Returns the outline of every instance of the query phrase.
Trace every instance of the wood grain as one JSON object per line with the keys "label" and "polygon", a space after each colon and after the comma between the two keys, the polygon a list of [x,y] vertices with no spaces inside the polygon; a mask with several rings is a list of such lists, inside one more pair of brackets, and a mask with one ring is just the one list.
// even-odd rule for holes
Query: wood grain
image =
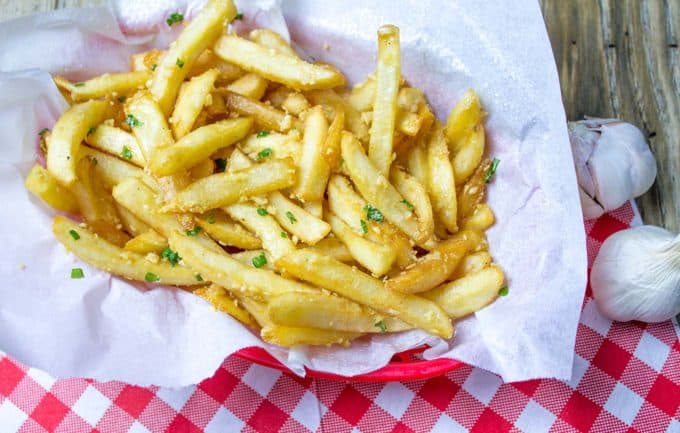
{"label": "wood grain", "polygon": [[[680,57],[678,50],[680,14],[680,0],[540,0],[558,68],[566,112],[569,119],[580,119],[585,115],[620,118],[638,125],[648,137],[656,157],[659,171],[656,184],[638,202],[646,223],[664,226],[676,232],[680,230]],[[105,4],[105,0],[0,0],[0,20],[51,9]]]}

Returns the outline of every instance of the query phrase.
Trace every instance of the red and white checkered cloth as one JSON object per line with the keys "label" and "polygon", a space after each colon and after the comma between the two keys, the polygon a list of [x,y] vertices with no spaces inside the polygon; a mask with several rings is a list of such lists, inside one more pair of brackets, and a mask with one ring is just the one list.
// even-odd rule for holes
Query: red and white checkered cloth
{"label": "red and white checkered cloth", "polygon": [[[428,380],[402,383],[350,383],[295,377],[233,357],[227,359],[213,377],[196,386],[179,390],[137,387],[118,382],[99,383],[83,379],[55,380],[43,372],[22,366],[8,357],[0,357],[0,432],[62,432],[69,433],[92,432],[310,432],[485,432],[508,431],[543,432],[680,432],[680,327],[670,322],[653,325],[637,323],[613,324],[599,314],[588,290],[578,331],[573,377],[569,382],[538,380],[504,385],[498,376],[473,367],[464,367],[446,375]],[[635,213],[629,204],[617,211],[586,225],[590,263],[606,236],[631,225]]]}

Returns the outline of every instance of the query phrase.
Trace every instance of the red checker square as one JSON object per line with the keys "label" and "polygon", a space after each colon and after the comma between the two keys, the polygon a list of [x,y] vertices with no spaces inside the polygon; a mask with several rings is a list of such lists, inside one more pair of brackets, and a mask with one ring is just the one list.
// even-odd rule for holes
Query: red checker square
{"label": "red checker square", "polygon": [[53,431],[59,424],[70,410],[70,409],[54,396],[50,393],[47,393],[30,415],[30,417],[36,421],[48,431]]}
{"label": "red checker square", "polygon": [[489,407],[495,411],[498,415],[510,420],[515,420],[519,418],[529,401],[529,397],[508,384],[501,386],[490,402]]}
{"label": "red checker square", "polygon": [[325,415],[321,418],[321,424],[323,427],[323,432],[347,432],[351,431],[353,426],[344,419],[332,411],[327,411]]}
{"label": "red checker square", "polygon": [[608,214],[603,214],[594,224],[588,236],[600,242],[603,242],[612,234],[621,230],[628,228],[628,225],[613,217]]}
{"label": "red checker square", "polygon": [[8,397],[12,402],[13,404],[26,413],[31,413],[47,393],[45,389],[28,376],[23,379],[19,383]]}
{"label": "red checker square", "polygon": [[6,357],[0,360],[0,395],[4,396],[8,396],[19,383],[25,375],[25,372],[16,364]]}
{"label": "red checker square", "polygon": [[43,427],[34,420],[28,417],[21,426],[15,433],[42,433],[46,431]]}
{"label": "red checker square", "polygon": [[223,403],[238,383],[239,379],[223,368],[218,368],[214,375],[210,378],[203,381],[197,387],[202,390],[218,402]]}
{"label": "red checker square", "polygon": [[92,386],[113,402],[117,397],[117,396],[129,385],[123,382],[114,381],[102,382],[95,382],[91,383],[91,387]]}
{"label": "red checker square", "polygon": [[286,412],[290,413],[294,410],[307,389],[287,375],[282,375],[275,384],[268,394],[267,399]]}
{"label": "red checker square", "polygon": [[278,433],[313,433],[309,429],[298,422],[292,418],[288,418],[281,428],[278,431]]}
{"label": "red checker square", "polygon": [[632,424],[632,427],[642,433],[651,432],[669,432],[668,427],[671,422],[673,417],[666,414],[653,405],[647,402],[644,402]]}
{"label": "red checker square", "polygon": [[351,385],[347,385],[343,390],[330,408],[330,409],[350,423],[352,425],[356,425],[371,405],[371,401],[358,391]]}
{"label": "red checker square", "polygon": [[513,426],[506,419],[499,415],[489,408],[486,408],[479,417],[470,431],[470,433],[497,433],[508,432]]}
{"label": "red checker square", "polygon": [[264,400],[260,406],[250,418],[247,423],[260,433],[273,433],[278,432],[281,426],[285,423],[289,416],[280,409],[268,401]]}
{"label": "red checker square", "polygon": [[616,384],[616,380],[612,379],[609,375],[596,368],[588,368],[577,388],[580,393],[602,407],[607,401]]}
{"label": "red checker square", "polygon": [[595,356],[599,348],[604,341],[604,337],[588,327],[582,324],[579,324],[577,334],[575,347],[575,351],[578,355],[587,360],[592,360]]}
{"label": "red checker square", "polygon": [[398,422],[390,432],[391,433],[414,433],[414,430],[413,430],[401,422]]}
{"label": "red checker square", "polygon": [[439,418],[443,410],[436,408],[421,398],[416,396],[411,402],[406,411],[402,416],[400,420],[416,432],[425,432],[430,431]]}
{"label": "red checker square", "polygon": [[444,411],[460,388],[460,385],[453,382],[446,376],[440,376],[427,380],[417,394],[420,397],[431,404],[439,410]]}
{"label": "red checker square", "polygon": [[165,402],[154,395],[142,412],[137,418],[137,421],[143,425],[148,429],[152,431],[165,431],[166,427],[173,421],[177,414],[177,412]]}
{"label": "red checker square", "polygon": [[616,417],[605,411],[602,411],[597,418],[591,427],[589,431],[592,433],[601,433],[624,432],[628,429],[628,426]]}
{"label": "red checker square", "polygon": [[651,368],[645,363],[634,357],[633,357],[624,371],[620,379],[621,382],[640,396],[646,396],[657,377],[658,373]]}
{"label": "red checker square", "polygon": [[574,391],[567,385],[563,382],[555,380],[543,380],[532,397],[536,402],[554,414],[559,414],[565,406]]}
{"label": "red checker square", "polygon": [[555,420],[554,424],[550,427],[549,432],[554,433],[581,433],[577,429],[572,426],[559,418]]}
{"label": "red checker square", "polygon": [[529,397],[532,397],[542,381],[537,379],[538,380],[532,380],[521,382],[513,383],[510,385],[522,392]]}
{"label": "red checker square", "polygon": [[227,399],[224,404],[232,413],[242,420],[248,419],[255,411],[263,400],[263,398],[248,386],[240,382],[239,382]]}
{"label": "red checker square", "polygon": [[85,432],[90,433],[99,432],[98,430],[93,428],[90,424],[74,412],[69,412],[55,429],[47,430],[51,433],[64,433]]}
{"label": "red checker square", "polygon": [[384,383],[377,383],[362,382],[354,384],[355,389],[370,400],[374,401],[383,389],[385,385]]}
{"label": "red checker square", "polygon": [[167,426],[166,432],[171,433],[200,433],[203,431],[197,427],[190,421],[186,417],[181,414],[177,414],[168,427]]}
{"label": "red checker square", "polygon": [[222,404],[217,402],[200,389],[196,389],[187,401],[181,410],[181,414],[195,425],[203,429],[211,420]]}
{"label": "red checker square", "polygon": [[252,364],[251,362],[238,357],[239,356],[232,355],[226,359],[223,363],[221,367],[225,369],[232,374],[237,377],[242,377],[248,370]]}
{"label": "red checker square", "polygon": [[136,419],[143,411],[154,397],[152,392],[145,388],[130,385],[123,388],[123,389],[114,401],[114,404],[122,409]]}
{"label": "red checker square", "polygon": [[113,403],[106,411],[102,417],[98,422],[97,426],[101,433],[116,433],[122,430],[124,431],[134,423],[135,419],[128,413],[114,404]]}
{"label": "red checker square", "polygon": [[464,427],[470,429],[474,424],[486,407],[481,402],[464,390],[461,390],[454,398],[446,411],[449,416]]}
{"label": "red checker square", "polygon": [[89,383],[81,379],[66,379],[56,381],[51,387],[50,392],[66,405],[70,407],[74,405],[85,391]]}
{"label": "red checker square", "polygon": [[327,380],[316,380],[313,387],[309,388],[310,392],[314,393],[318,400],[329,408],[337,399],[346,386],[346,384],[342,382]]}
{"label": "red checker square", "polygon": [[464,365],[464,366],[456,369],[452,372],[449,373],[445,376],[457,384],[462,385],[471,373],[473,369],[473,366]]}
{"label": "red checker square", "polygon": [[654,405],[670,416],[674,416],[680,405],[680,386],[674,383],[662,375],[659,375],[653,384],[646,398],[646,400]]}
{"label": "red checker square", "polygon": [[611,327],[609,332],[607,335],[607,340],[609,340],[630,353],[634,353],[641,338],[644,330],[636,326],[632,326],[628,323],[624,323],[614,322]]}
{"label": "red checker square", "polygon": [[365,431],[367,432],[375,429],[375,426],[380,426],[381,431],[389,431],[400,421],[377,405],[373,404],[366,411],[361,414],[363,415],[357,422],[353,423],[360,431]]}
{"label": "red checker square", "polygon": [[605,340],[600,347],[597,353],[593,359],[592,364],[607,373],[615,379],[619,379],[626,367],[632,356],[631,354],[612,342]]}
{"label": "red checker square", "polygon": [[581,431],[588,431],[595,421],[602,410],[602,408],[591,401],[577,391],[571,397],[558,417]]}

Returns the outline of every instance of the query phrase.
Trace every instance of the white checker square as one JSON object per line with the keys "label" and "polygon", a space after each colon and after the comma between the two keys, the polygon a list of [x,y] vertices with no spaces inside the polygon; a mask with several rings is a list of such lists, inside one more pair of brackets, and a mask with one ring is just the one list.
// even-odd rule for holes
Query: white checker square
{"label": "white checker square", "polygon": [[242,382],[248,385],[260,395],[265,398],[281,375],[280,371],[275,370],[265,367],[253,364],[248,370],[242,378]]}
{"label": "white checker square", "polygon": [[82,418],[92,426],[96,426],[99,421],[112,403],[110,400],[95,388],[89,385],[73,406],[71,410]]}
{"label": "white checker square", "polygon": [[306,390],[305,392],[295,408],[291,414],[294,419],[311,431],[315,432],[319,428],[322,418],[327,411],[327,408],[318,400],[314,394]]}
{"label": "white checker square", "polygon": [[127,433],[151,433],[150,430],[149,430],[137,421],[135,421],[130,428]]}
{"label": "white checker square", "polygon": [[431,429],[430,433],[467,433],[469,429],[467,429],[445,414],[442,414],[437,421],[435,425]]}
{"label": "white checker square", "polygon": [[204,430],[205,433],[215,433],[238,432],[242,430],[245,424],[243,421],[223,406],[221,406],[215,414]]}
{"label": "white checker square", "polygon": [[502,383],[502,379],[498,376],[494,374],[479,368],[474,368],[463,384],[463,388],[474,397],[485,405],[488,405]]}
{"label": "white checker square", "polygon": [[630,426],[635,418],[645,400],[636,393],[618,381],[603,408],[626,424]]}
{"label": "white checker square", "polygon": [[589,362],[577,354],[574,354],[574,358],[572,372],[572,376],[570,380],[565,383],[573,389],[576,389],[581,380],[585,374],[589,366]]}
{"label": "white checker square", "polygon": [[175,410],[175,411],[180,412],[188,400],[195,391],[196,386],[189,386],[182,388],[160,388],[155,395],[162,400]]}
{"label": "white checker square", "polygon": [[382,388],[382,390],[375,399],[375,403],[398,420],[401,418],[413,400],[415,394],[400,383],[396,382],[390,382]]}
{"label": "white checker square", "polygon": [[666,433],[680,433],[680,421],[676,420],[677,419],[672,419],[668,427],[665,432]]}
{"label": "white checker square", "polygon": [[580,322],[592,329],[599,334],[603,336],[606,336],[612,324],[612,321],[604,317],[597,308],[595,301],[591,298],[586,304],[582,312]]}
{"label": "white checker square", "polygon": [[642,361],[658,372],[660,372],[670,352],[670,347],[652,335],[647,332],[643,332],[642,336],[634,353],[634,356]]}
{"label": "white checker square", "polygon": [[515,422],[515,426],[517,427],[526,433],[534,433],[547,432],[554,423],[557,417],[551,412],[539,404],[532,400],[531,399]]}
{"label": "white checker square", "polygon": [[50,390],[52,386],[56,381],[54,378],[47,373],[41,370],[33,368],[28,368],[27,375],[33,379],[37,383],[46,390]]}
{"label": "white checker square", "polygon": [[3,429],[3,431],[16,432],[27,419],[28,415],[11,402],[8,398],[0,406],[0,425]]}

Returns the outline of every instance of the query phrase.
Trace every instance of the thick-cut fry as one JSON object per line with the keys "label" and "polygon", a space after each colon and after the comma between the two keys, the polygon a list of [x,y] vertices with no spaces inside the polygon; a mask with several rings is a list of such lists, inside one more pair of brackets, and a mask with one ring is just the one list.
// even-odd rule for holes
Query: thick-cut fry
{"label": "thick-cut fry", "polygon": [[452,165],[449,159],[449,151],[444,136],[443,131],[441,127],[436,127],[432,133],[427,144],[427,157],[429,169],[428,184],[434,210],[440,220],[448,230],[452,233],[456,232],[458,228],[457,223],[457,201],[455,185],[455,179]]}
{"label": "thick-cut fry", "polygon": [[170,123],[175,138],[178,140],[185,136],[193,129],[195,122],[204,106],[209,105],[210,95],[214,88],[214,84],[219,74],[218,69],[210,69],[202,74],[193,78],[189,81],[182,84],[170,119]]}
{"label": "thick-cut fry", "polygon": [[91,100],[80,104],[74,105],[65,111],[55,124],[49,138],[49,150],[47,156],[47,169],[54,178],[64,186],[72,186],[77,179],[76,170],[76,165],[79,159],[79,152],[80,144],[91,130],[113,114],[108,101]]}
{"label": "thick-cut fry", "polygon": [[252,30],[249,35],[249,39],[264,47],[272,49],[281,54],[282,54],[294,57],[298,57],[297,53],[293,50],[288,42],[280,35],[272,30],[265,28]]}
{"label": "thick-cut fry", "polygon": [[375,99],[376,86],[375,77],[369,76],[365,81],[354,86],[349,97],[348,102],[355,110],[362,112],[372,110]]}
{"label": "thick-cut fry", "polygon": [[302,112],[310,108],[309,102],[305,96],[298,92],[292,92],[287,95],[283,101],[280,106],[283,109],[288,113],[294,114],[299,116]]}
{"label": "thick-cut fry", "polygon": [[271,160],[240,171],[220,173],[196,181],[180,192],[176,196],[166,207],[165,211],[184,211],[202,213],[208,210],[229,205],[236,202],[242,197],[252,196],[285,188],[292,185],[295,179],[295,169],[288,160]]}
{"label": "thick-cut fry", "polygon": [[407,323],[443,338],[450,338],[453,332],[453,328],[445,313],[436,305],[414,295],[403,294],[386,289],[380,280],[375,279],[353,267],[342,263],[330,257],[324,256],[309,249],[305,249],[292,252],[277,261],[275,266],[297,277],[333,291],[354,301],[372,308],[384,314],[392,315]]}
{"label": "thick-cut fry", "polygon": [[408,150],[406,165],[409,173],[418,180],[420,184],[427,187],[429,184],[429,166],[427,156],[426,142],[422,144],[422,142],[412,147]]}
{"label": "thick-cut fry", "polygon": [[345,245],[338,239],[334,237],[326,237],[318,242],[313,246],[309,248],[318,253],[324,255],[331,257],[343,263],[350,263],[354,261],[354,259]]}
{"label": "thick-cut fry", "polygon": [[271,192],[268,196],[270,206],[268,208],[282,227],[302,241],[309,245],[314,245],[322,239],[329,233],[331,229],[329,224],[321,219],[316,217],[287,198],[282,194],[278,192]]}
{"label": "thick-cut fry", "polygon": [[167,246],[167,240],[155,231],[151,229],[134,237],[127,242],[124,247],[125,250],[142,254],[155,253],[160,254]]}
{"label": "thick-cut fry", "polygon": [[196,165],[220,149],[231,145],[245,137],[252,125],[252,118],[237,118],[224,120],[201,127],[186,135],[174,144],[156,151],[150,162],[150,169],[157,177],[166,176],[180,172]]}
{"label": "thick-cut fry", "polygon": [[362,335],[357,333],[320,329],[279,326],[275,325],[262,328],[261,335],[264,340],[270,343],[285,347],[292,347],[302,345],[330,345],[337,344],[346,346],[354,339]]}
{"label": "thick-cut fry", "polygon": [[137,141],[133,135],[119,128],[105,124],[100,124],[94,128],[92,132],[87,134],[85,139],[86,143],[94,148],[129,161],[131,163],[140,167],[145,166],[145,159],[141,152]]}
{"label": "thick-cut fry", "polygon": [[376,167],[386,178],[389,174],[389,170],[393,159],[393,145],[397,108],[397,99],[401,77],[400,68],[400,52],[399,29],[392,25],[383,25],[378,31],[378,61],[376,75],[376,89],[368,154],[370,159]]}
{"label": "thick-cut fry", "polygon": [[200,179],[209,176],[213,174],[215,169],[215,164],[213,160],[209,159],[204,159],[189,169],[190,176],[194,179]]}
{"label": "thick-cut fry", "polygon": [[287,254],[295,249],[293,242],[286,236],[281,236],[283,229],[272,216],[268,215],[266,209],[249,204],[233,204],[223,209],[234,219],[238,221],[254,233],[261,239],[263,247],[275,261],[282,256]]}
{"label": "thick-cut fry", "polygon": [[475,126],[481,122],[485,114],[482,108],[478,95],[470,88],[460,99],[449,115],[446,124],[446,137],[449,145],[453,152],[457,151],[462,139],[464,139]]}
{"label": "thick-cut fry", "polygon": [[485,203],[480,203],[475,208],[475,209],[471,215],[462,221],[461,228],[467,230],[471,230],[484,231],[494,224],[495,218],[492,209]]}
{"label": "thick-cut fry", "polygon": [[68,89],[71,93],[72,99],[77,102],[84,101],[90,99],[96,99],[106,96],[112,96],[127,95],[145,87],[146,83],[151,77],[150,71],[138,71],[136,72],[114,73],[113,74],[107,73],[93,78],[81,83],[71,84]]}
{"label": "thick-cut fry", "polygon": [[480,204],[484,198],[485,194],[486,184],[485,178],[491,164],[491,162],[486,158],[477,168],[472,176],[466,181],[458,195],[458,219],[462,221],[471,215],[475,210],[478,204]]}
{"label": "thick-cut fry", "polygon": [[333,90],[328,89],[326,90],[317,90],[305,92],[314,105],[322,105],[333,109],[335,116],[340,109],[344,112],[345,118],[345,127],[357,137],[360,141],[367,141],[369,137],[369,132],[368,127],[362,119],[361,113],[353,108],[346,100]]}
{"label": "thick-cut fry", "polygon": [[222,245],[231,246],[248,250],[257,249],[261,248],[262,244],[260,240],[241,225],[228,218],[222,211],[214,210],[195,218],[206,233],[212,238]]}
{"label": "thick-cut fry", "polygon": [[[148,260],[143,255],[123,250],[77,224],[61,216],[56,216],[53,222],[52,229],[55,236],[64,246],[68,250],[85,262],[115,275],[131,280],[153,282],[170,285],[189,286],[200,284],[205,284],[196,280],[194,271],[189,268],[181,266],[172,266],[166,262],[155,263]],[[69,232],[74,231],[79,235],[77,240]]]}
{"label": "thick-cut fry", "polygon": [[142,71],[153,71],[157,68],[160,61],[166,52],[162,50],[154,48],[148,51],[142,52],[131,55],[130,60],[130,67],[133,72]]}
{"label": "thick-cut fry", "polygon": [[424,292],[433,288],[444,282],[452,273],[469,248],[470,242],[466,240],[459,240],[455,239],[446,241],[438,245],[428,254],[423,257],[413,266],[402,272],[393,278],[387,280],[386,285],[388,289],[406,293],[415,293]]}
{"label": "thick-cut fry", "polygon": [[427,239],[431,238],[434,232],[434,223],[432,205],[426,188],[415,177],[410,175],[397,166],[392,166],[390,173],[390,180],[397,190],[404,198],[403,204],[415,213],[418,218],[420,229],[424,234]]}
{"label": "thick-cut fry", "polygon": [[86,146],[82,146],[80,151],[82,158],[87,158],[96,168],[98,174],[106,189],[110,190],[119,183],[128,178],[137,178],[146,177],[142,169],[124,161],[119,158],[110,155],[96,150]]}
{"label": "thick-cut fry", "polygon": [[344,76],[332,66],[311,64],[289,55],[273,52],[268,48],[234,35],[223,35],[215,44],[214,49],[216,54],[223,59],[236,65],[248,71],[257,73],[268,80],[284,84],[294,89],[305,90],[331,88],[345,84]]}
{"label": "thick-cut fry", "polygon": [[236,299],[230,296],[228,292],[223,287],[213,284],[212,285],[194,290],[193,293],[204,299],[213,305],[217,310],[228,314],[243,324],[253,329],[258,329],[259,327],[256,321],[246,310],[241,307]]}
{"label": "thick-cut fry", "polygon": [[402,110],[399,110],[396,117],[395,123],[395,127],[397,131],[407,136],[414,137],[418,134],[422,126],[425,119],[417,113],[413,113]]}
{"label": "thick-cut fry", "polygon": [[119,203],[116,201],[116,209],[121,221],[124,230],[129,234],[134,237],[139,235],[147,231],[152,230],[151,227],[138,218],[130,211]]}
{"label": "thick-cut fry", "polygon": [[332,172],[337,172],[339,169],[341,158],[341,149],[340,144],[345,122],[345,115],[344,111],[341,107],[337,107],[334,118],[331,124],[328,128],[328,131],[325,142],[323,147],[324,151],[324,156]]}
{"label": "thick-cut fry", "polygon": [[292,190],[293,194],[298,197],[301,201],[317,201],[322,200],[330,172],[330,168],[324,156],[324,146],[328,130],[328,124],[320,106],[316,106],[307,113],[304,131],[302,152],[297,169],[297,180],[295,185]]}
{"label": "thick-cut fry", "polygon": [[301,157],[302,149],[299,132],[295,131],[291,131],[286,134],[272,132],[266,135],[258,134],[251,135],[244,141],[240,144],[242,150],[252,158],[258,160],[273,158],[281,159],[290,158],[297,163]]}
{"label": "thick-cut fry", "polygon": [[375,167],[364,153],[360,144],[352,134],[344,132],[341,142],[342,152],[346,168],[353,182],[363,197],[383,214],[385,218],[391,222],[417,243],[426,241],[426,233],[421,232],[417,219],[403,202],[403,198],[380,171]]}
{"label": "thick-cut fry", "polygon": [[504,280],[504,274],[498,266],[493,264],[477,272],[467,275],[430,291],[423,293],[423,296],[435,302],[443,308],[452,319],[458,319],[466,316],[481,309],[493,301],[499,294],[499,290],[503,286]]}
{"label": "thick-cut fry", "polygon": [[226,88],[229,91],[255,100],[259,100],[264,96],[268,83],[265,79],[254,73],[248,73],[229,84]]}
{"label": "thick-cut fry", "polygon": [[492,258],[488,251],[479,251],[465,256],[458,265],[455,271],[451,274],[450,279],[452,280],[456,280],[466,275],[479,271],[488,266],[492,263]]}
{"label": "thick-cut fry", "polygon": [[156,150],[171,146],[174,142],[172,135],[165,117],[159,105],[148,92],[140,92],[135,97],[128,99],[125,106],[126,122],[128,124],[137,140],[146,161],[152,160]]}
{"label": "thick-cut fry", "polygon": [[245,74],[244,71],[232,64],[224,61],[220,58],[210,49],[206,49],[198,57],[186,77],[192,77],[200,75],[210,69],[217,69],[219,73],[218,81],[222,82],[226,82],[234,80]]}
{"label": "thick-cut fry", "polygon": [[316,218],[321,219],[323,218],[323,200],[318,200],[316,201],[308,201],[303,204],[304,208],[308,213]]}
{"label": "thick-cut fry", "polygon": [[252,116],[256,123],[267,130],[273,130],[283,132],[290,130],[295,124],[294,119],[281,111],[263,103],[229,91],[221,89],[219,92],[224,97],[224,101],[227,109],[238,113],[244,116]]}
{"label": "thick-cut fry", "polygon": [[149,89],[159,104],[163,113],[168,116],[171,111],[181,84],[194,63],[201,53],[215,42],[223,30],[225,21],[231,21],[238,14],[232,0],[210,0],[196,17],[190,22],[177,39],[170,47],[156,69]]}
{"label": "thick-cut fry", "polygon": [[287,293],[276,296],[268,301],[267,308],[268,316],[272,322],[279,325],[297,327],[304,327],[352,332],[370,333],[397,332],[413,328],[409,325],[393,317],[380,314],[366,307],[341,297],[321,292],[301,295],[294,293]]}
{"label": "thick-cut fry", "polygon": [[50,206],[58,210],[69,213],[76,213],[79,209],[78,202],[72,193],[68,190],[62,187],[50,173],[40,165],[36,164],[31,169],[25,181],[25,185],[28,190]]}
{"label": "thick-cut fry", "polygon": [[253,266],[253,260],[259,261],[258,263],[263,261],[261,256],[263,256],[266,261],[260,268],[272,271],[277,271],[274,267],[274,262],[270,255],[267,251],[260,249],[254,249],[232,254],[231,257],[241,263],[247,266]]}
{"label": "thick-cut fry", "polygon": [[485,131],[482,124],[477,124],[464,139],[453,159],[453,164],[456,183],[458,185],[463,183],[467,178],[471,176],[480,163],[482,159],[485,147]]}

